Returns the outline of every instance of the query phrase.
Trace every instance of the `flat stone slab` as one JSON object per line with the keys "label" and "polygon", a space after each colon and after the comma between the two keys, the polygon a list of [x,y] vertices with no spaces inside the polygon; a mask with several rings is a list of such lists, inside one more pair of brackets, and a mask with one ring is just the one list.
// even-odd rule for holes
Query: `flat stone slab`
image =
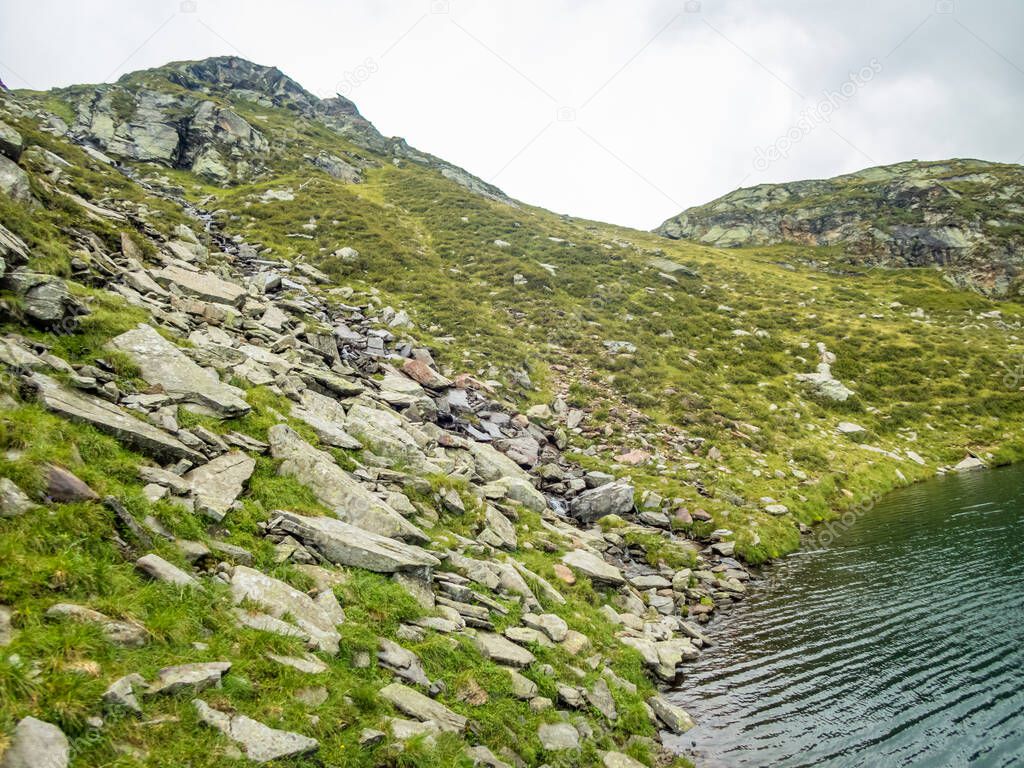
{"label": "flat stone slab", "polygon": [[261,763],[313,753],[320,747],[317,740],[300,734],[271,728],[253,719],[241,714],[229,714],[213,708],[197,698],[193,703],[200,721],[216,729],[241,746],[247,758],[257,763]]}
{"label": "flat stone slab", "polygon": [[238,307],[242,305],[247,294],[245,289],[238,285],[227,281],[207,272],[194,272],[178,266],[170,265],[152,273],[152,277],[159,283],[165,286],[172,285],[177,287],[182,293],[194,296],[206,301],[226,304]]}
{"label": "flat stone slab", "polygon": [[480,631],[471,639],[483,656],[499,664],[515,667],[526,667],[535,660],[535,656],[529,651],[506,638],[495,633]]}
{"label": "flat stone slab", "polygon": [[403,571],[419,572],[439,566],[440,560],[424,549],[370,532],[335,518],[305,516],[286,511],[276,511],[276,528],[289,533],[315,549],[328,560],[336,565],[353,566],[377,572],[389,573]]}
{"label": "flat stone slab", "polygon": [[548,751],[557,751],[580,748],[579,734],[575,727],[568,723],[542,724],[538,729],[538,737],[543,748]]}
{"label": "flat stone slab", "polygon": [[352,450],[362,449],[362,443],[344,430],[346,412],[338,401],[307,388],[301,394],[302,406],[293,406],[291,414],[308,424],[314,431],[322,442],[335,447]]}
{"label": "flat stone slab", "polygon": [[266,654],[267,658],[281,665],[295,669],[306,674],[320,674],[328,670],[328,666],[316,657],[310,654],[307,654],[301,657],[285,656],[267,652]]}
{"label": "flat stone slab", "polygon": [[283,619],[287,616],[310,638],[319,650],[333,654],[339,651],[340,636],[336,629],[333,617],[306,594],[279,580],[246,566],[236,566],[232,574],[231,583],[232,596],[236,604],[248,601],[258,605],[274,618]]}
{"label": "flat stone slab", "polygon": [[562,558],[563,563],[591,578],[592,580],[616,586],[624,585],[625,581],[620,569],[606,562],[599,556],[586,550],[576,549],[565,554]]}
{"label": "flat stone slab", "polygon": [[196,464],[204,462],[206,458],[188,447],[173,436],[153,425],[136,418],[114,404],[89,395],[71,392],[45,374],[35,373],[29,377],[29,382],[36,390],[39,401],[46,409],[73,421],[88,424],[112,436],[126,445],[163,462],[173,462],[184,458]]}
{"label": "flat stone slab", "polygon": [[647,702],[657,717],[665,726],[670,731],[675,734],[682,734],[694,727],[695,723],[691,716],[683,709],[673,704],[663,695],[658,694],[649,698]]}
{"label": "flat stone slab", "polygon": [[197,692],[210,687],[219,685],[222,677],[232,666],[229,661],[196,663],[174,666],[161,669],[157,675],[157,679],[146,689],[146,695],[172,694],[183,690],[190,689]]}
{"label": "flat stone slab", "polygon": [[335,462],[332,456],[311,446],[287,425],[277,424],[269,429],[269,439],[273,458],[283,460],[279,470],[283,474],[292,476],[310,489],[323,504],[332,510],[339,519],[376,535],[419,541],[429,541],[428,537],[418,528],[344,472]]}
{"label": "flat stone slab", "polygon": [[24,717],[17,725],[9,746],[0,759],[0,768],[67,768],[70,758],[70,745],[62,730],[55,725],[32,717]]}
{"label": "flat stone slab", "polygon": [[146,643],[148,636],[144,627],[127,622],[115,620],[98,611],[80,605],[68,603],[59,603],[50,607],[46,612],[46,617],[50,619],[60,619],[65,618],[98,626],[105,636],[112,644],[128,648],[140,647]]}
{"label": "flat stone slab", "polygon": [[185,587],[197,587],[201,585],[193,576],[155,554],[151,553],[139,558],[136,562],[137,569],[157,581],[162,581]]}
{"label": "flat stone slab", "polygon": [[387,701],[400,711],[422,722],[432,721],[443,731],[459,733],[465,730],[467,723],[467,718],[454,712],[444,705],[401,683],[392,683],[380,690],[380,697]]}
{"label": "flat stone slab", "polygon": [[191,403],[206,409],[216,416],[225,417],[241,416],[249,412],[250,407],[244,399],[242,390],[221,381],[216,372],[199,366],[179,348],[164,338],[149,325],[141,324],[136,328],[117,336],[108,343],[108,347],[123,352],[139,366],[143,380],[153,385],[161,387],[165,393],[179,402]]}
{"label": "flat stone slab", "polygon": [[246,454],[239,451],[234,451],[218,457],[186,474],[183,479],[188,482],[195,500],[197,510],[216,521],[220,522],[242,492],[256,465],[255,460]]}

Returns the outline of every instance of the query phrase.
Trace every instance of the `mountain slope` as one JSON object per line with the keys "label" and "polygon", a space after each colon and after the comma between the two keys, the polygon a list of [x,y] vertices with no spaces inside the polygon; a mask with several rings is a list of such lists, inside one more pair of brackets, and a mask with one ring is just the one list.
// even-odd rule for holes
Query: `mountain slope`
{"label": "mountain slope", "polygon": [[[861,512],[884,490],[946,471],[970,453],[993,465],[1021,456],[1021,306],[953,289],[929,270],[820,270],[821,249],[789,245],[724,250],[555,214],[508,200],[462,170],[380,135],[342,100],[324,106],[278,71],[235,59],[213,59],[127,75],[118,84],[3,96],[0,195],[2,414],[0,418],[0,644],[0,724],[16,745],[29,715],[58,725],[69,739],[73,765],[246,765],[232,727],[268,735],[237,715],[293,735],[270,741],[302,751],[281,765],[631,765],[619,752],[650,766],[673,763],[656,740],[660,729],[685,730],[687,719],[656,694],[703,645],[718,613],[742,599],[758,564],[796,549],[812,523]],[[134,672],[158,690],[165,666],[229,661],[231,669],[205,667],[176,695],[139,696],[142,719],[124,711],[124,685],[102,700],[109,685]]]}
{"label": "mountain slope", "polygon": [[854,264],[889,267],[940,267],[955,284],[996,296],[1017,295],[1021,291],[1020,275],[1024,260],[1024,229],[1020,226],[1024,210],[1024,166],[960,159],[935,162],[909,162],[869,169],[832,179],[761,185],[736,191],[665,221],[656,231],[666,237],[687,239],[724,247],[797,243],[812,246],[834,246],[838,257]]}

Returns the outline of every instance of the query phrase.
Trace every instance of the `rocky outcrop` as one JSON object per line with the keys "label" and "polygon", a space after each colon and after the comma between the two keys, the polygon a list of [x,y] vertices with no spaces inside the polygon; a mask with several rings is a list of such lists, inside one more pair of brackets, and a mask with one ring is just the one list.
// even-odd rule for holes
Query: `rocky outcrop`
{"label": "rocky outcrop", "polygon": [[935,162],[914,161],[869,169],[831,179],[768,184],[738,190],[709,203],[688,210],[664,222],[656,231],[666,237],[687,239],[718,247],[763,246],[786,243],[816,246],[837,246],[849,261],[861,265],[887,267],[939,267],[957,284],[996,296],[1018,293],[1022,286],[1019,276],[1024,266],[1024,238],[1017,223],[1024,209],[1019,201],[1024,191],[1024,169],[1020,166],[958,159]]}

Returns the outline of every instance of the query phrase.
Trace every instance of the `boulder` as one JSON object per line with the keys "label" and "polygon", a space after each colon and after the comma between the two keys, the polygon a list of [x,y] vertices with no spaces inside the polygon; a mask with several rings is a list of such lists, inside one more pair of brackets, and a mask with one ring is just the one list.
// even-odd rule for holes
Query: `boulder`
{"label": "boulder", "polygon": [[46,466],[46,495],[49,500],[60,503],[68,503],[97,500],[99,496],[83,481],[68,470],[51,464]]}
{"label": "boulder", "polygon": [[602,758],[602,765],[606,768],[647,768],[644,764],[626,754],[615,751],[607,751]]}
{"label": "boulder", "polygon": [[71,295],[64,281],[54,276],[18,268],[5,276],[2,282],[3,286],[17,295],[20,299],[23,312],[29,321],[44,328],[54,328],[65,333],[73,331],[78,317],[89,313],[84,306]]}
{"label": "boulder", "polygon": [[294,536],[313,549],[329,561],[338,565],[357,567],[377,572],[424,572],[440,565],[440,560],[422,548],[372,533],[337,519],[326,517],[309,517],[286,511],[277,511],[273,528]]}
{"label": "boulder", "polygon": [[464,732],[468,722],[466,718],[454,712],[442,704],[401,683],[393,683],[380,690],[380,697],[391,704],[401,712],[422,722],[434,722],[443,731],[458,733]]}
{"label": "boulder", "polygon": [[428,537],[418,528],[352,478],[337,465],[331,455],[308,444],[291,428],[283,424],[277,424],[269,429],[269,440],[273,457],[282,461],[278,472],[292,476],[312,490],[316,497],[341,520],[376,535],[418,541],[427,541]]}
{"label": "boulder", "polygon": [[3,477],[0,480],[0,518],[7,518],[20,516],[32,510],[38,506],[9,478]]}
{"label": "boulder", "polygon": [[4,155],[0,155],[0,192],[17,202],[28,204],[33,202],[28,174],[19,166]]}
{"label": "boulder", "polygon": [[301,394],[302,406],[292,406],[291,415],[303,421],[313,429],[322,443],[335,447],[351,450],[362,449],[362,443],[344,430],[346,413],[341,404],[336,400],[321,394],[311,389],[306,389]]}
{"label": "boulder", "polygon": [[155,554],[151,553],[139,558],[136,562],[137,569],[154,580],[166,582],[182,587],[200,586],[198,581],[194,577]]}
{"label": "boulder", "polygon": [[141,688],[145,686],[145,680],[141,675],[134,673],[119,678],[108,687],[102,697],[103,703],[108,710],[126,710],[140,715],[142,711],[135,692],[135,688]]}
{"label": "boulder", "polygon": [[186,356],[182,350],[164,338],[149,325],[140,324],[137,328],[117,336],[109,342],[108,346],[124,353],[139,366],[142,377],[150,384],[161,387],[164,392],[179,402],[191,403],[219,417],[226,418],[244,415],[250,411],[250,407],[243,398],[242,390],[222,382],[216,372],[202,368]]}
{"label": "boulder", "polygon": [[499,664],[514,667],[526,667],[536,659],[533,654],[515,643],[500,635],[491,632],[479,631],[471,638],[474,644],[482,655]]}
{"label": "boulder", "polygon": [[538,729],[538,737],[544,750],[549,751],[559,751],[580,748],[579,732],[570,723],[558,723],[542,724]]}
{"label": "boulder", "polygon": [[18,131],[11,126],[0,120],[0,154],[17,163],[23,149],[24,143],[22,137]]}
{"label": "boulder", "polygon": [[255,461],[249,456],[239,451],[234,451],[215,458],[208,463],[191,471],[183,477],[189,483],[195,502],[195,509],[217,522],[221,521],[243,490],[255,468]]}
{"label": "boulder", "polygon": [[174,694],[184,690],[197,692],[213,686],[219,686],[222,676],[228,672],[232,666],[230,662],[220,661],[187,664],[162,668],[157,674],[157,678],[146,690],[146,696]]}
{"label": "boulder", "polygon": [[290,619],[309,637],[312,644],[319,650],[333,654],[339,651],[340,636],[336,629],[334,617],[305,593],[294,588],[284,582],[245,566],[236,566],[231,577],[231,591],[235,604],[249,602],[258,606],[275,618],[285,620]]}
{"label": "boulder", "polygon": [[554,642],[561,642],[565,639],[568,632],[568,626],[565,620],[555,614],[548,613],[539,615],[528,613],[522,615],[522,620],[525,626],[542,631],[546,635]]}
{"label": "boulder", "polygon": [[191,271],[179,266],[169,265],[153,273],[153,278],[162,285],[175,287],[183,294],[194,296],[205,301],[239,307],[243,304],[247,293],[245,289],[238,285],[221,279],[210,273]]}
{"label": "boulder", "polygon": [[199,698],[193,701],[199,721],[218,730],[241,747],[246,757],[253,762],[262,763],[310,754],[318,750],[319,744],[317,740],[297,733],[275,729],[239,713],[233,714],[214,709]]}
{"label": "boulder", "polygon": [[97,625],[109,642],[123,648],[135,648],[143,646],[147,641],[148,635],[144,627],[131,623],[112,619],[104,614],[80,605],[68,603],[59,603],[50,607],[45,614],[48,619],[60,619],[65,618],[80,622]]}
{"label": "boulder", "polygon": [[617,481],[586,490],[572,500],[569,511],[572,516],[584,523],[588,523],[610,514],[621,515],[631,512],[634,507],[634,489],[632,485],[621,481]]}
{"label": "boulder", "polygon": [[477,473],[483,481],[500,488],[507,498],[519,502],[532,511],[541,512],[547,509],[547,503],[543,495],[534,486],[531,477],[515,462],[486,443],[469,442],[468,449],[474,461]]}
{"label": "boulder", "polygon": [[431,684],[419,659],[415,654],[392,640],[381,637],[379,641],[377,656],[379,665],[410,683],[428,688]]}
{"label": "boulder", "polygon": [[29,716],[19,721],[7,749],[0,758],[0,768],[67,768],[70,760],[70,746],[68,740],[60,728],[52,724]]}
{"label": "boulder", "polygon": [[608,563],[599,556],[589,551],[581,549],[576,549],[565,554],[562,558],[562,562],[590,578],[594,581],[620,587],[625,581],[620,569]]}
{"label": "boulder", "polygon": [[402,371],[408,376],[422,386],[437,390],[444,389],[453,386],[453,382],[430,367],[426,362],[416,359],[407,359],[402,366]]}
{"label": "boulder", "polygon": [[661,693],[648,698],[647,702],[657,717],[669,731],[675,734],[682,734],[694,727],[695,723],[690,715],[683,709],[673,704]]}
{"label": "boulder", "polygon": [[29,377],[28,384],[35,389],[40,403],[47,409],[74,421],[90,424],[101,431],[110,434],[125,445],[159,460],[171,462],[185,459],[196,464],[204,462],[204,457],[158,427],[138,419],[116,405],[90,395],[72,392],[64,388],[53,379],[43,374],[35,373]]}

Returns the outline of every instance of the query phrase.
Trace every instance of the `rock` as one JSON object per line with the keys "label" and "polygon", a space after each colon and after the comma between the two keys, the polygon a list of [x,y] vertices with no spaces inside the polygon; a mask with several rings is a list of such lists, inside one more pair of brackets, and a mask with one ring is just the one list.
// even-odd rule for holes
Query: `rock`
{"label": "rock", "polygon": [[386,732],[368,728],[364,728],[360,733],[359,740],[360,747],[368,748],[376,746],[382,742],[387,736]]}
{"label": "rock", "polygon": [[110,434],[125,445],[162,461],[177,461],[183,458],[198,465],[205,461],[204,457],[164,431],[148,423],[135,418],[119,407],[98,398],[66,390],[53,379],[43,374],[35,373],[28,378],[29,384],[36,390],[40,403],[47,409],[71,420],[89,424],[103,432]]}
{"label": "rock", "polygon": [[537,684],[514,669],[509,668],[507,671],[511,678],[512,682],[512,692],[515,697],[522,700],[529,700],[535,697],[539,690]]}
{"label": "rock", "polygon": [[5,156],[0,155],[0,191],[16,202],[28,204],[33,202],[28,174],[14,162]]}
{"label": "rock", "polygon": [[166,582],[182,587],[199,587],[199,583],[194,577],[155,554],[151,553],[139,558],[136,562],[136,568],[155,580]]}
{"label": "rock", "polygon": [[197,698],[193,703],[200,721],[218,730],[230,739],[240,745],[248,759],[258,763],[262,763],[310,754],[318,750],[319,744],[317,740],[295,733],[271,728],[242,714],[230,714],[213,708]]}
{"label": "rock", "polygon": [[14,631],[12,627],[12,610],[8,606],[0,605],[0,648],[6,647],[12,642],[14,635]]}
{"label": "rock", "polygon": [[20,157],[24,144],[21,134],[11,126],[4,122],[0,121],[0,153],[16,163]]}
{"label": "rock", "polygon": [[502,636],[491,632],[479,631],[471,639],[481,654],[499,664],[515,667],[525,667],[534,662],[535,657],[532,653]]}
{"label": "rock", "polygon": [[631,512],[634,507],[634,489],[632,485],[620,481],[602,485],[585,491],[572,500],[569,511],[571,515],[584,523],[588,523],[610,514],[622,515]]}
{"label": "rock", "polygon": [[0,518],[8,518],[17,517],[33,510],[38,507],[13,481],[5,477],[0,477]]}
{"label": "rock", "polygon": [[333,178],[338,179],[347,183],[357,183],[361,181],[361,173],[360,169],[350,164],[343,159],[335,155],[322,151],[310,161],[315,165],[324,171]]}
{"label": "rock", "polygon": [[621,752],[607,751],[602,758],[602,765],[606,768],[646,768],[644,764],[629,756]]}
{"label": "rock", "polygon": [[431,442],[428,437],[405,417],[392,411],[368,406],[358,401],[348,411],[346,422],[346,430],[377,455],[403,459],[415,470],[421,473],[433,473],[439,471],[439,467],[427,460],[422,449]]}
{"label": "rock", "polygon": [[325,686],[303,687],[294,691],[293,696],[295,699],[307,707],[314,708],[321,706],[328,700],[330,694]]}
{"label": "rock", "polygon": [[403,742],[415,738],[422,738],[425,744],[432,745],[435,741],[434,737],[441,733],[441,729],[436,722],[431,720],[422,722],[400,718],[385,718],[385,722],[393,737],[396,741]]}
{"label": "rock", "polygon": [[60,503],[68,503],[97,500],[99,496],[85,483],[71,472],[63,468],[51,464],[46,467],[46,496],[52,501]]}
{"label": "rock", "polygon": [[245,415],[251,408],[242,397],[243,392],[234,386],[221,382],[215,371],[202,368],[192,361],[177,347],[165,339],[149,325],[140,324],[137,328],[117,336],[107,345],[126,354],[140,367],[142,378],[151,384],[158,386],[176,401],[194,404],[219,417],[225,418]]}
{"label": "rock", "polygon": [[620,586],[626,582],[620,570],[616,567],[606,562],[600,557],[586,550],[576,549],[565,554],[562,558],[562,562],[589,577],[594,581],[608,584],[614,586]]}
{"label": "rock", "polygon": [[335,400],[310,389],[306,389],[301,394],[302,406],[293,406],[291,414],[305,422],[312,428],[322,442],[328,445],[344,449],[355,450],[362,448],[362,443],[347,433],[344,428],[346,414],[344,408]]}
{"label": "rock", "polygon": [[491,540],[486,542],[496,547],[514,551],[517,546],[517,538],[515,528],[511,521],[503,514],[488,503],[485,507],[484,518]]}
{"label": "rock", "polygon": [[269,438],[273,457],[282,461],[279,472],[292,476],[311,489],[320,501],[337,515],[338,519],[376,535],[418,541],[427,541],[428,537],[419,529],[345,473],[335,462],[332,456],[309,445],[287,425],[277,424],[269,429]]}
{"label": "rock", "polygon": [[548,613],[539,615],[527,613],[522,616],[522,621],[527,626],[542,631],[554,642],[562,642],[565,638],[568,632],[568,626],[564,620],[555,614]]}
{"label": "rock", "polygon": [[46,617],[50,619],[57,619],[66,618],[85,623],[96,624],[110,643],[123,648],[135,648],[143,646],[147,642],[148,634],[143,626],[131,623],[112,619],[104,614],[80,605],[65,603],[58,603],[46,610]]}
{"label": "rock", "polygon": [[866,432],[865,428],[852,422],[843,421],[838,423],[836,429],[841,434],[849,435],[858,434]]}
{"label": "rock", "polygon": [[490,749],[485,746],[480,745],[466,749],[466,754],[472,761],[474,766],[483,766],[483,768],[512,768],[509,764],[497,758]]}
{"label": "rock", "polygon": [[70,294],[64,281],[59,278],[23,268],[19,268],[3,277],[2,285],[19,296],[22,310],[29,321],[44,328],[57,330],[63,333],[73,332],[77,323],[77,318],[88,313],[84,306]]}
{"label": "rock", "polygon": [[602,714],[608,722],[615,723],[618,717],[617,708],[607,683],[604,678],[598,678],[593,685],[590,690],[584,692],[587,700],[591,706]]}
{"label": "rock", "polygon": [[237,450],[215,458],[208,463],[191,471],[184,476],[184,480],[188,482],[195,500],[196,511],[201,512],[215,521],[220,522],[237,499],[255,469],[255,461],[247,455]]}
{"label": "rock", "polygon": [[328,666],[310,653],[300,657],[279,655],[271,652],[267,652],[265,657],[281,665],[295,669],[306,674],[322,674],[328,670]]}
{"label": "rock", "polygon": [[398,710],[422,722],[427,721],[432,721],[443,731],[460,733],[464,731],[468,722],[466,718],[454,712],[440,703],[433,700],[413,689],[400,683],[392,683],[380,690],[379,694],[381,698],[390,703]]}
{"label": "rock", "polygon": [[558,751],[572,749],[579,749],[580,745],[579,738],[579,732],[570,723],[562,723],[542,724],[538,729],[538,737],[544,750],[551,751]]}
{"label": "rock", "polygon": [[468,448],[475,462],[477,474],[486,482],[495,484],[503,488],[508,498],[521,503],[529,509],[536,512],[544,512],[547,508],[547,503],[544,497],[534,486],[531,478],[518,464],[486,443],[470,442]]}
{"label": "rock", "polygon": [[440,561],[424,549],[369,532],[340,520],[324,517],[309,517],[278,510],[276,527],[298,538],[318,552],[329,561],[337,565],[352,566],[378,572],[390,573],[400,571],[423,572],[440,565]]}
{"label": "rock", "polygon": [[440,374],[424,362],[416,359],[407,359],[402,366],[402,371],[408,376],[422,386],[437,390],[448,388],[453,386],[453,381]]}
{"label": "rock", "polygon": [[953,467],[953,471],[958,472],[966,472],[986,468],[985,463],[979,459],[975,457],[968,456]]}
{"label": "rock", "polygon": [[682,734],[694,727],[695,723],[688,713],[680,707],[674,705],[661,693],[648,698],[647,702],[657,717],[669,731],[675,734]]}
{"label": "rock", "polygon": [[589,650],[591,647],[590,639],[582,633],[569,629],[566,634],[561,644],[563,649],[572,656],[576,656],[585,651]]}
{"label": "rock", "polygon": [[154,272],[152,276],[160,285],[176,287],[181,293],[193,296],[205,301],[240,307],[244,301],[247,294],[246,290],[240,286],[221,279],[210,273],[190,271],[182,267],[171,265]]}
{"label": "rock", "polygon": [[70,760],[70,746],[68,740],[60,728],[52,724],[30,716],[24,718],[18,722],[8,747],[0,759],[0,768],[67,768]]}
{"label": "rock", "polygon": [[383,637],[378,640],[379,645],[377,656],[378,662],[381,666],[410,683],[428,688],[431,684],[418,657],[413,653],[392,640]]}
{"label": "rock", "polygon": [[231,593],[236,605],[249,601],[265,610],[270,615],[278,619],[290,618],[310,639],[316,649],[335,655],[339,651],[340,636],[335,626],[334,618],[306,594],[277,579],[245,566],[236,566],[231,577]]}
{"label": "rock", "polygon": [[566,584],[572,586],[576,581],[576,577],[572,570],[562,563],[556,563],[551,567],[557,578]]}
{"label": "rock", "polygon": [[213,686],[219,686],[222,676],[230,670],[232,665],[230,662],[223,661],[219,662],[206,662],[187,664],[162,668],[157,674],[157,678],[146,690],[146,696],[174,694],[184,690],[188,690],[194,693]]}
{"label": "rock", "polygon": [[102,697],[105,707],[110,710],[122,709],[140,715],[142,711],[134,690],[145,686],[145,680],[141,675],[134,673],[119,678],[107,688]]}

